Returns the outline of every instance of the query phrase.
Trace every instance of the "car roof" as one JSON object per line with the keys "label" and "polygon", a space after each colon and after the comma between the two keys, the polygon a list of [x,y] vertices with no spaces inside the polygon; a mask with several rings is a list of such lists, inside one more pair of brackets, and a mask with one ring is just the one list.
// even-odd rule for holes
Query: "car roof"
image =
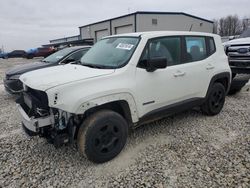
{"label": "car roof", "polygon": [[87,48],[91,48],[91,46],[75,46],[71,47],[66,47],[66,48],[74,50],[82,49]]}
{"label": "car roof", "polygon": [[[109,36],[110,37],[142,37],[149,38],[161,36],[168,36],[181,35],[185,35],[204,36],[208,36],[212,37],[216,36],[215,34],[202,32],[197,32],[181,31],[151,31],[147,32],[143,32],[131,33],[121,34]],[[104,38],[106,38],[105,36]]]}

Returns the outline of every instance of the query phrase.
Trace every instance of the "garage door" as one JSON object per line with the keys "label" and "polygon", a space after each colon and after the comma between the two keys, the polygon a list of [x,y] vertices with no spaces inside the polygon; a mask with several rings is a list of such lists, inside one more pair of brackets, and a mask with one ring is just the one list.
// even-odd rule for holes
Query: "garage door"
{"label": "garage door", "polygon": [[129,33],[134,32],[133,29],[133,25],[131,24],[132,25],[127,25],[123,26],[115,27],[115,34]]}
{"label": "garage door", "polygon": [[103,30],[95,31],[95,41],[97,41],[101,39],[101,38],[109,35],[109,33],[107,29]]}

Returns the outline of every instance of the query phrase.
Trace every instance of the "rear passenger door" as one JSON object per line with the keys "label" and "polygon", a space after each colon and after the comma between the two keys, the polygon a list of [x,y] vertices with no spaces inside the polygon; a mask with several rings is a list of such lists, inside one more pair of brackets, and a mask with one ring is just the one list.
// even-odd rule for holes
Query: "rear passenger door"
{"label": "rear passenger door", "polygon": [[183,90],[186,94],[185,99],[194,98],[203,98],[206,94],[207,88],[210,82],[212,75],[214,67],[214,61],[208,57],[210,50],[208,45],[207,38],[203,36],[184,36],[183,39],[183,62],[176,67],[176,71],[183,74],[180,76],[176,75],[176,80],[177,82],[181,81],[183,85]]}

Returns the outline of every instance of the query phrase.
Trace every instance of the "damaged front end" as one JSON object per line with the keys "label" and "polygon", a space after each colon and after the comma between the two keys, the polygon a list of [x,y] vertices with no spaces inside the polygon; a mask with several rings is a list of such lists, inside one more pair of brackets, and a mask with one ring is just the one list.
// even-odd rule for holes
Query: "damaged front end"
{"label": "damaged front end", "polygon": [[38,135],[47,139],[51,143],[58,147],[63,144],[68,143],[73,143],[74,141],[76,130],[79,124],[81,123],[82,117],[57,109],[48,107],[48,98],[46,93],[42,91],[36,90],[26,87],[23,93],[16,101],[18,110],[22,120],[22,126],[25,132],[30,136],[34,136]]}

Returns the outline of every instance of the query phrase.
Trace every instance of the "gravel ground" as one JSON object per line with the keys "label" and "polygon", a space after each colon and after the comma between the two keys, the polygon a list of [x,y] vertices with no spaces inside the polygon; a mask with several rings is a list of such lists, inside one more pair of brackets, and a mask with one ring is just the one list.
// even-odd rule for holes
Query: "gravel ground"
{"label": "gravel ground", "polygon": [[[24,135],[20,129],[20,122],[15,109],[14,97],[6,94],[0,80],[0,187],[158,187],[158,188],[169,187],[250,187],[250,92],[245,89],[236,95],[227,97],[224,109],[219,115],[212,117],[203,116],[199,110],[192,110],[145,125],[130,133],[127,145],[120,155],[113,160],[104,164],[94,164],[90,162],[85,158],[81,158],[74,147],[67,146],[56,149],[47,143],[44,139],[36,137],[29,139]],[[23,63],[25,61],[30,62],[35,60],[11,59],[13,60],[0,60],[0,77],[3,78],[5,70],[9,67],[14,65]]]}

